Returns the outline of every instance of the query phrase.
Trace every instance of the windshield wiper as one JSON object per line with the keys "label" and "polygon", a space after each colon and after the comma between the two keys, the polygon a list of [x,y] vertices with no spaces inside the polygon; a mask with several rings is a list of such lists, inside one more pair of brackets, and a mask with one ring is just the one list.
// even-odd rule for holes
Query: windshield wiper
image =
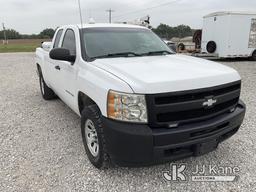
{"label": "windshield wiper", "polygon": [[115,57],[125,57],[136,56],[140,56],[142,55],[132,52],[122,52],[118,53],[114,53],[98,56],[92,57],[92,59],[102,58]]}
{"label": "windshield wiper", "polygon": [[160,51],[153,51],[141,54],[144,55],[161,55],[166,54],[164,55],[170,54],[174,54],[170,51],[164,50]]}

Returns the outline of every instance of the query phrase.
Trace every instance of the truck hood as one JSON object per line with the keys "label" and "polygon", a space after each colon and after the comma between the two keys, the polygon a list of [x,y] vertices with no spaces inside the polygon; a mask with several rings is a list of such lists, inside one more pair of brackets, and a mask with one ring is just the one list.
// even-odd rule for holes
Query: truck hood
{"label": "truck hood", "polygon": [[135,93],[149,94],[189,90],[210,87],[224,84],[240,80],[241,79],[238,73],[234,69],[211,61],[188,56],[175,54],[176,55],[156,56],[139,57],[119,58],[108,58],[95,60],[93,64],[102,69],[118,77],[127,83],[128,83]]}

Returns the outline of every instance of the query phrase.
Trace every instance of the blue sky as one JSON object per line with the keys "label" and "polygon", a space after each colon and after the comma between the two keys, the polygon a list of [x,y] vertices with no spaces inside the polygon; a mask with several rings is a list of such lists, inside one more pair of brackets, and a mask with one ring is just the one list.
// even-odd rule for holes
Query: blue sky
{"label": "blue sky", "polygon": [[[108,20],[107,9],[111,8],[115,10],[113,14],[113,21],[130,21],[147,15],[151,15],[151,22],[154,27],[161,23],[165,23],[174,26],[181,24],[185,24],[189,25],[193,28],[202,28],[202,17],[207,14],[217,11],[245,11],[256,12],[256,0],[139,0],[81,0],[84,20],[88,21],[89,17],[93,17],[96,22],[107,22]],[[0,0],[0,23],[4,22],[7,28],[13,28],[22,33],[30,34],[39,32],[46,27],[50,27],[54,28],[62,25],[79,23],[79,18],[77,0]],[[167,4],[164,6],[156,7],[163,4]]]}

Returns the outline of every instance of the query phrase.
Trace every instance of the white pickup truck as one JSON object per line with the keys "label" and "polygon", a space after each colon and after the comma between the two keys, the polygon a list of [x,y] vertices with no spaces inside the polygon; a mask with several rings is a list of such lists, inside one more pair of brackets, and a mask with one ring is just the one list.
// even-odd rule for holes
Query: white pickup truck
{"label": "white pickup truck", "polygon": [[174,54],[162,40],[149,29],[138,26],[122,24],[87,24],[82,27],[74,25],[60,27],[56,32],[52,44],[44,43],[42,47],[36,49],[36,63],[40,81],[41,92],[44,99],[49,100],[57,97],[64,101],[69,107],[81,117],[81,132],[86,152],[91,163],[98,168],[102,168],[113,162],[122,166],[128,166],[147,165],[171,161],[177,159],[205,154],[217,148],[218,144],[237,132],[244,118],[245,112],[245,104],[240,100],[241,78],[235,70],[223,65],[209,61],[182,55]]}

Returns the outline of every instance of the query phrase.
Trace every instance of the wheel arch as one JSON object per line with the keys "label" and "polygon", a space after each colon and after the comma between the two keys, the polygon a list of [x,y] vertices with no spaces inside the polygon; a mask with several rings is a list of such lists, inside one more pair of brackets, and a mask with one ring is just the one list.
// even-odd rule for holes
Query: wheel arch
{"label": "wheel arch", "polygon": [[256,49],[254,50],[253,50],[250,56],[250,58],[252,61],[256,61]]}
{"label": "wheel arch", "polygon": [[41,67],[39,63],[36,63],[37,69],[38,74],[40,71],[41,73]]}
{"label": "wheel arch", "polygon": [[100,109],[99,107],[95,101],[90,97],[86,94],[81,91],[79,91],[78,94],[78,108],[81,115],[83,108],[84,110],[84,107],[92,105],[97,105],[98,108]]}
{"label": "wheel arch", "polygon": [[253,54],[256,54],[256,49],[254,49],[251,53],[250,57],[251,56],[253,56]]}

